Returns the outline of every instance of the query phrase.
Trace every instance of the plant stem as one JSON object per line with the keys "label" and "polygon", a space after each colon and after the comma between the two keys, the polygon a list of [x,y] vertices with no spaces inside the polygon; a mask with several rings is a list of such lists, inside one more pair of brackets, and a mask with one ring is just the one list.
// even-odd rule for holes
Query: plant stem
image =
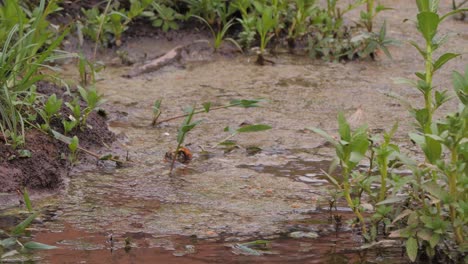
{"label": "plant stem", "polygon": [[432,117],[433,112],[432,105],[432,87],[433,71],[432,56],[433,54],[432,43],[428,42],[426,46],[425,73],[426,73],[425,78],[426,76],[426,85],[428,86],[428,90],[424,93],[425,103],[425,108],[427,109],[428,119],[427,117],[428,123],[424,125],[426,126],[424,128],[424,132],[429,134],[433,131],[431,131]]}
{"label": "plant stem", "polygon": [[93,61],[95,61],[97,52],[97,48],[100,41],[99,41],[101,33],[102,33],[103,25],[106,19],[107,14],[109,11],[110,6],[112,2],[112,0],[108,0],[106,7],[103,14],[104,17],[99,26],[97,34],[96,39],[97,40],[94,47],[93,56]]}
{"label": "plant stem", "polygon": [[378,202],[385,200],[387,190],[386,187],[386,181],[388,174],[388,163],[386,158],[381,166],[380,172],[381,174],[381,188],[380,190]]}
{"label": "plant stem", "polygon": [[[189,114],[185,114],[179,115],[162,120],[158,122],[154,122],[154,125],[152,126],[155,126],[159,124],[177,119],[181,118],[186,117],[191,114],[187,113]],[[218,110],[241,105],[240,101],[239,103],[235,103],[217,107],[210,108],[210,111]],[[207,112],[203,109],[193,112],[195,113],[192,114],[197,114],[205,112]]]}
{"label": "plant stem", "polygon": [[367,0],[367,10],[368,20],[366,26],[368,32],[372,32],[373,28],[373,16],[374,16],[373,12],[374,8],[374,0]]}
{"label": "plant stem", "polygon": [[[464,241],[463,231],[461,226],[456,226],[455,224],[457,216],[457,212],[455,207],[452,202],[449,206],[450,210],[450,216],[453,228],[454,228],[455,236],[457,244],[461,245]],[[450,196],[455,200],[454,202],[456,203],[458,199],[457,182],[457,170],[453,170],[448,174],[449,192]],[[455,167],[458,161],[458,155],[456,147],[451,150],[451,164]]]}
{"label": "plant stem", "polygon": [[366,225],[364,219],[357,206],[355,206],[350,195],[350,187],[349,182],[345,182],[343,188],[344,196],[349,206],[350,206],[354,213],[357,217],[361,225],[363,235],[367,240],[367,230]]}

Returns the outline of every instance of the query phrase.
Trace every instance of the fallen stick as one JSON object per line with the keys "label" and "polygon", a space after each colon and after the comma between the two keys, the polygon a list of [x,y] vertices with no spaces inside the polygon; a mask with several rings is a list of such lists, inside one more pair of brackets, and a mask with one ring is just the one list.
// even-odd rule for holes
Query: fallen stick
{"label": "fallen stick", "polygon": [[182,57],[182,51],[184,50],[189,51],[194,45],[203,44],[211,49],[212,48],[209,40],[201,39],[185,45],[181,45],[177,46],[161,56],[151,60],[141,65],[134,68],[127,74],[122,76],[128,78],[132,78],[138,76],[142,74],[151,72],[156,71],[163,67],[180,60]]}
{"label": "fallen stick", "polygon": [[182,50],[185,47],[179,45],[161,56],[131,70],[128,74],[123,76],[124,77],[128,78],[132,78],[145,73],[156,71],[163,67],[176,61],[180,58],[180,54]]}

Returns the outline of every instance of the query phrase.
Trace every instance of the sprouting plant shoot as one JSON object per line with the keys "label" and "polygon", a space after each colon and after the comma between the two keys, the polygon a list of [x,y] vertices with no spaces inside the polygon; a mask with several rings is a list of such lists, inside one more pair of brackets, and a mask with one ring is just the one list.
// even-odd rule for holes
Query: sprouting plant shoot
{"label": "sprouting plant shoot", "polygon": [[179,152],[185,140],[187,133],[191,131],[194,127],[198,125],[201,121],[198,121],[192,122],[193,117],[195,114],[195,106],[186,109],[187,115],[178,131],[177,140],[177,146],[175,150],[174,154],[172,158],[170,170],[169,174],[171,175]]}
{"label": "sprouting plant shoot", "polygon": [[75,137],[71,138],[69,145],[68,143],[68,147],[70,151],[70,153],[69,160],[71,164],[73,164],[77,162],[77,157],[79,146],[79,140],[77,136],[73,136]]}
{"label": "sprouting plant shoot", "polygon": [[259,132],[268,130],[272,128],[271,126],[264,124],[255,124],[251,125],[247,125],[241,126],[238,128],[227,127],[223,130],[230,133],[230,135],[215,145],[229,146],[227,147],[237,145],[235,141],[231,140],[234,137],[239,134],[244,133]]}
{"label": "sprouting plant shoot", "polygon": [[[259,107],[259,103],[267,101],[263,99],[236,99],[229,102],[231,103],[225,105],[214,107],[210,106],[213,104],[209,102],[204,103],[202,107],[195,109],[194,114],[205,113],[212,111],[230,108],[231,107],[237,107],[248,108]],[[190,114],[186,113],[185,114],[179,115],[154,122],[152,122],[153,126],[166,122],[168,122],[176,119],[183,118]],[[157,108],[153,107],[153,116],[156,110],[158,117],[161,113],[160,104],[156,104],[161,100],[157,100],[154,106],[158,106]],[[153,120],[154,121],[154,117]]]}
{"label": "sprouting plant shoot", "polygon": [[161,109],[160,111],[162,100],[163,99],[159,99],[155,101],[153,107],[153,115],[152,126],[155,126],[159,117],[161,114]]}

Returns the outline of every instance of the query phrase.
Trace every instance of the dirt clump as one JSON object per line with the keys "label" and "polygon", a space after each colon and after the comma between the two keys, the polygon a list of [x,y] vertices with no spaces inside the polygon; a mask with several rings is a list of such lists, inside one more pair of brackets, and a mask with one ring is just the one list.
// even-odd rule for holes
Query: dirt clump
{"label": "dirt clump", "polygon": [[[15,149],[8,145],[2,140],[0,144],[0,192],[11,192],[26,187],[30,189],[55,189],[61,186],[64,177],[71,167],[67,158],[69,153],[68,146],[64,143],[43,132],[36,129],[28,129],[26,133],[24,145]],[[110,144],[116,140],[115,135],[108,129],[105,115],[92,112],[88,118],[86,128],[82,129],[76,128],[67,136],[77,136],[81,147],[94,151]],[[72,97],[64,92],[64,90],[49,83],[41,82],[38,85],[38,92],[47,96],[54,93],[65,102],[71,101]],[[56,119],[51,122],[51,128],[63,134],[63,127],[59,119]],[[89,158],[83,153],[79,153],[78,157],[81,163],[90,163],[94,160]],[[64,104],[61,109],[61,116],[65,117],[70,114],[70,110]]]}

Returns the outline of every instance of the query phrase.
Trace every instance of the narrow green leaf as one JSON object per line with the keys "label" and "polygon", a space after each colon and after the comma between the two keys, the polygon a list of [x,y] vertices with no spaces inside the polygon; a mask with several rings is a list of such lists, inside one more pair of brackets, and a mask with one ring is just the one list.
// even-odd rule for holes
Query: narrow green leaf
{"label": "narrow green leaf", "polygon": [[322,171],[329,181],[329,182],[333,184],[337,187],[340,188],[340,186],[336,179],[332,176],[326,172],[322,170]]}
{"label": "narrow green leaf", "polygon": [[436,60],[433,65],[434,71],[434,72],[441,68],[441,67],[449,61],[461,55],[462,54],[449,53],[445,53]]}
{"label": "narrow green leaf", "polygon": [[46,250],[58,248],[56,246],[52,246],[45,244],[37,242],[31,241],[24,244],[24,247],[31,250]]}
{"label": "narrow green leaf", "polygon": [[16,244],[16,238],[12,237],[7,238],[2,240],[0,240],[0,246],[4,248],[7,248],[12,246]]}
{"label": "narrow green leaf", "polygon": [[251,125],[243,126],[237,129],[237,132],[240,133],[256,132],[268,130],[272,128],[271,126],[263,124],[257,124],[255,125]]}
{"label": "narrow green leaf", "polygon": [[32,206],[28,191],[27,192],[27,188],[24,188],[23,191],[23,196],[26,207],[29,212],[32,212]]}
{"label": "narrow green leaf", "polygon": [[203,103],[203,107],[205,112],[208,113],[210,110],[211,106],[211,102],[205,102],[207,103]]}
{"label": "narrow green leaf", "polygon": [[16,255],[20,253],[16,250],[12,250],[10,251],[9,251],[2,255],[0,255],[0,262],[3,259],[5,259],[9,257],[15,256]]}
{"label": "narrow green leaf", "polygon": [[318,128],[311,127],[306,129],[310,130],[315,133],[325,138],[326,140],[334,145],[338,144],[337,143],[337,141],[331,136],[326,132]]}
{"label": "narrow green leaf", "polygon": [[379,205],[392,204],[401,202],[407,199],[407,196],[393,196],[395,197],[391,197],[384,200],[376,204],[377,205]]}
{"label": "narrow green leaf", "polygon": [[31,215],[26,219],[19,224],[12,230],[12,234],[16,235],[20,235],[25,232],[24,231],[37,216],[40,213],[38,212],[35,213]]}
{"label": "narrow green leaf", "polygon": [[53,133],[54,138],[68,145],[69,144],[71,143],[72,139],[69,137],[65,136],[62,134],[52,129],[51,128],[52,135]]}

